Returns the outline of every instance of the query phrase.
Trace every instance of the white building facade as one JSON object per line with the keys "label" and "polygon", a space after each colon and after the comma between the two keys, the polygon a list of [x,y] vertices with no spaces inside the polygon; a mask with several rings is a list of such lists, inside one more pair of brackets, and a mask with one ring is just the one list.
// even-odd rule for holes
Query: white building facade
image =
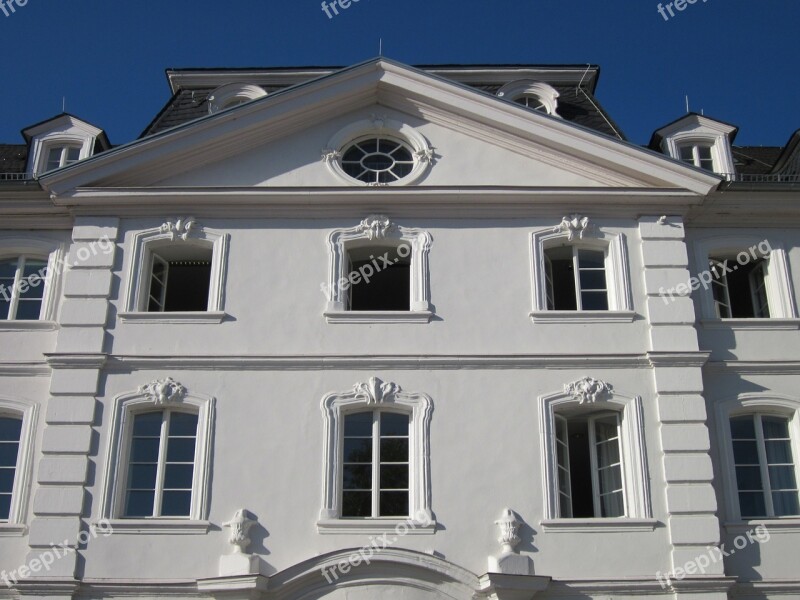
{"label": "white building facade", "polygon": [[25,130],[26,146],[0,148],[13,170],[0,186],[0,597],[349,598],[671,598],[702,599],[800,597],[798,473],[800,450],[800,325],[795,290],[800,283],[797,135],[770,156],[732,145],[736,127],[691,114],[655,132],[649,149],[630,144],[593,98],[599,70],[594,67],[411,68],[382,58],[341,70],[297,69],[167,71],[173,97],[139,140],[113,148],[101,129],[65,114]]}

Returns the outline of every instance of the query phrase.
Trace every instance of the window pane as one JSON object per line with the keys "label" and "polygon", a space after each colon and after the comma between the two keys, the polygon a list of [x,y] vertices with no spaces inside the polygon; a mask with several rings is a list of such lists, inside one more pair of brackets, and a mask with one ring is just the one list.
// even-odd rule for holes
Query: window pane
{"label": "window pane", "polygon": [[153,515],[154,501],[154,491],[129,491],[127,495],[127,500],[125,514],[126,517],[144,517]]}
{"label": "window pane", "polygon": [[372,463],[372,438],[344,438],[344,462],[349,463]]}
{"label": "window pane", "polygon": [[0,493],[10,493],[13,489],[13,485],[15,477],[15,468],[0,468]]}
{"label": "window pane", "polygon": [[131,448],[131,461],[137,463],[143,462],[146,463],[157,463],[160,443],[159,438],[133,438]]}
{"label": "window pane", "polygon": [[170,417],[169,436],[188,436],[192,437],[196,436],[198,420],[198,415],[194,414],[177,412],[173,412]]}
{"label": "window pane", "polygon": [[731,432],[733,439],[742,439],[755,440],[756,436],[754,422],[754,418],[750,415],[746,416],[733,418],[730,420]]}
{"label": "window pane", "polygon": [[11,494],[0,494],[0,520],[8,520],[10,515],[11,499]]}
{"label": "window pane", "polygon": [[616,440],[606,443],[602,443],[597,445],[598,462],[600,466],[606,466],[616,464],[620,462],[619,444]]}
{"label": "window pane", "polygon": [[757,441],[734,441],[733,446],[735,463],[739,465],[755,465],[759,464],[759,459],[757,445]]}
{"label": "window pane", "polygon": [[622,489],[622,480],[621,467],[618,465],[604,469],[600,469],[598,473],[599,486],[601,495],[617,491]]}
{"label": "window pane", "polygon": [[75,162],[79,160],[80,154],[80,147],[67,147],[67,156],[65,164],[69,164]]}
{"label": "window pane", "polygon": [[[10,300],[6,300],[0,295],[0,320],[7,320],[8,318],[10,307]],[[11,289],[9,288],[5,288],[6,290]],[[4,285],[1,282],[0,285]]]}
{"label": "window pane", "polygon": [[605,272],[602,270],[580,270],[580,282],[581,290],[585,291],[588,290],[606,290],[606,283]]}
{"label": "window pane", "polygon": [[380,456],[382,462],[408,462],[409,455],[408,438],[383,438],[380,443]]}
{"label": "window pane", "polygon": [[343,517],[371,517],[371,492],[361,492],[343,491],[342,514]]}
{"label": "window pane", "polygon": [[581,250],[578,252],[579,264],[579,269],[592,268],[604,269],[605,263],[605,255],[603,251],[585,250]]}
{"label": "window pane", "polygon": [[56,148],[51,148],[48,153],[46,168],[48,170],[57,169],[60,165],[62,153],[64,149],[61,146]]}
{"label": "window pane", "polygon": [[373,412],[362,412],[360,413],[350,414],[345,417],[344,435],[348,437],[353,436],[372,437],[373,416]]}
{"label": "window pane", "polygon": [[606,292],[582,292],[581,296],[582,310],[608,310],[608,301]]}
{"label": "window pane", "polygon": [[22,423],[22,419],[7,417],[0,417],[0,441],[18,442],[20,440]]}
{"label": "window pane", "polygon": [[763,490],[760,468],[756,466],[754,467],[736,467],[736,474],[739,490]]}
{"label": "window pane", "polygon": [[0,442],[0,467],[14,467],[16,466],[18,450],[18,443],[12,442]]}
{"label": "window pane", "polygon": [[168,462],[178,462],[191,463],[194,461],[195,449],[195,438],[170,438],[168,442],[167,459]]}
{"label": "window pane", "polygon": [[794,468],[794,466],[771,466],[767,469],[769,470],[770,486],[773,490],[793,490],[797,489]]}
{"label": "window pane", "polygon": [[775,441],[767,440],[765,443],[767,459],[769,464],[790,464],[793,462],[790,442],[789,440],[779,440]]}
{"label": "window pane", "polygon": [[155,489],[157,473],[157,464],[134,464],[130,466],[129,472],[128,489],[153,490]]}
{"label": "window pane", "polygon": [[683,146],[679,148],[680,157],[682,161],[692,163],[694,162],[693,150],[693,146]]}
{"label": "window pane", "polygon": [[33,301],[27,301],[21,299],[17,305],[16,316],[16,320],[38,320],[41,312],[41,300]]}
{"label": "window pane", "polygon": [[160,410],[156,412],[149,412],[136,415],[134,419],[133,432],[133,436],[141,436],[160,437],[161,427],[163,419],[163,414]]}
{"label": "window pane", "polygon": [[380,465],[380,487],[382,490],[389,489],[408,489],[409,479],[409,469],[407,465]]}
{"label": "window pane", "polygon": [[372,487],[372,469],[371,465],[345,465],[343,468],[343,489],[348,490],[370,490]]}
{"label": "window pane", "polygon": [[607,495],[601,497],[601,516],[603,517],[610,518],[624,516],[624,499],[622,491]]}
{"label": "window pane", "polygon": [[598,443],[618,439],[618,424],[616,416],[595,420],[595,430],[596,440]]}
{"label": "window pane", "polygon": [[742,518],[761,517],[767,516],[765,500],[762,492],[740,492],[739,495],[740,510]]}
{"label": "window pane", "polygon": [[408,415],[392,413],[381,413],[380,422],[380,436],[408,436],[409,424],[410,419]]}
{"label": "window pane", "polygon": [[788,426],[788,420],[784,418],[763,416],[761,420],[762,421],[764,438],[767,439],[788,439],[790,438]]}
{"label": "window pane", "polygon": [[380,516],[386,517],[389,516],[408,516],[409,510],[409,492],[385,492],[380,492],[379,505]]}
{"label": "window pane", "polygon": [[165,491],[163,495],[161,514],[163,516],[189,516],[191,511],[191,491]]}
{"label": "window pane", "polygon": [[167,464],[165,468],[164,489],[168,489],[191,490],[192,486],[193,472],[194,469],[192,464],[187,465],[181,464]]}
{"label": "window pane", "polygon": [[22,273],[22,279],[28,283],[27,289],[23,292],[20,289],[20,298],[32,300],[37,299],[41,301],[44,293],[44,281],[40,275],[46,272],[47,263],[43,261],[32,260],[28,259],[25,263],[25,267]]}
{"label": "window pane", "polygon": [[795,516],[800,515],[800,506],[798,503],[798,496],[797,492],[774,492],[772,495],[774,509],[776,517],[791,516]]}

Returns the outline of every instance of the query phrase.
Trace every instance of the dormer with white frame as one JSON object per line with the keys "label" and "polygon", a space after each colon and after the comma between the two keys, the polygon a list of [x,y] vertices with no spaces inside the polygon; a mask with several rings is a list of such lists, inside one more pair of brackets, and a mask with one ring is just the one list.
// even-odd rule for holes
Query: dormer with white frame
{"label": "dormer with white frame", "polygon": [[738,130],[735,126],[694,113],[690,113],[685,116],[658,130],[654,133],[650,144],[651,148],[660,150],[672,158],[696,167],[729,177],[735,172],[731,145]]}
{"label": "dormer with white frame", "polygon": [[68,165],[91,156],[97,152],[109,149],[110,144],[104,131],[71,115],[65,113],[25,129],[22,133],[29,145],[29,154],[26,172],[33,177]]}

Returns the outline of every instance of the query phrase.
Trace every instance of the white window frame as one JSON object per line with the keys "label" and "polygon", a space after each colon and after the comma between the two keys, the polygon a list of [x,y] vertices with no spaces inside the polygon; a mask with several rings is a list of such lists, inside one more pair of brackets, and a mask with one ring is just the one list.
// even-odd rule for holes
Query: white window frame
{"label": "white window frame", "polygon": [[0,237],[0,260],[8,260],[23,257],[47,262],[47,277],[43,283],[44,289],[39,319],[35,321],[0,320],[0,331],[11,329],[23,330],[42,329],[53,329],[56,325],[57,311],[65,260],[66,245],[58,240],[40,237]]}
{"label": "white window frame", "polygon": [[[570,248],[572,256],[574,288],[575,290],[577,311],[583,311],[582,304],[582,295],[583,289],[581,288],[580,277],[581,271],[594,270],[580,267],[580,251],[596,251],[603,252],[604,256],[604,266],[603,270],[606,288],[602,290],[606,292],[607,303],[610,305],[608,283],[608,253],[603,249],[595,248],[591,248],[581,245],[575,244],[565,247]],[[554,306],[554,284],[551,259],[547,254],[551,248],[545,248],[545,278],[547,287],[546,292],[547,310],[556,310],[550,307],[552,303]],[[602,291],[600,290],[586,290],[589,291]]]}
{"label": "white window frame", "polygon": [[[433,409],[433,401],[426,394],[405,392],[396,384],[373,377],[366,382],[355,384],[351,390],[330,393],[323,397],[321,404],[324,422],[322,507],[317,525],[319,533],[378,533],[391,530],[399,524],[408,524],[408,534],[434,533],[436,526],[431,508],[430,469],[430,425]],[[344,416],[351,413],[380,410],[410,415],[409,440],[409,514],[407,518],[384,517],[370,518],[342,518],[341,513]]]}
{"label": "white window frame", "polygon": [[661,129],[658,133],[663,136],[661,148],[664,153],[686,165],[680,155],[680,148],[684,146],[693,146],[702,145],[711,147],[714,166],[714,173],[718,175],[731,176],[735,173],[733,157],[730,145],[730,137],[737,129],[731,126],[700,115],[688,115],[667,127]]}
{"label": "white window frame", "polygon": [[[81,155],[83,151],[83,142],[82,141],[74,143],[51,143],[43,147],[42,163],[39,172],[43,173],[58,169],[81,160]],[[60,154],[59,163],[56,167],[48,168],[49,156],[53,150],[59,150]],[[72,161],[68,161],[68,153],[70,149],[78,149],[78,158]]]}
{"label": "white window frame", "polygon": [[725,524],[756,523],[770,523],[791,525],[794,529],[800,529],[800,517],[759,517],[744,521],[741,515],[738,497],[738,484],[736,478],[730,419],[734,417],[756,414],[788,418],[796,480],[800,484],[800,399],[784,395],[769,393],[746,393],[716,403],[715,413],[717,438],[720,444],[719,451],[722,462],[722,479],[725,511],[728,516]]}
{"label": "white window frame", "polygon": [[[395,224],[386,215],[368,215],[358,226],[332,230],[328,236],[329,264],[327,283],[322,287],[328,298],[324,314],[328,323],[382,323],[400,322],[429,323],[433,315],[430,299],[429,254],[432,242],[432,234],[422,229],[409,228]],[[405,244],[411,248],[410,263],[410,311],[347,311],[349,282],[349,250],[357,246],[367,246],[371,244],[381,246]]]}
{"label": "white window frame", "polygon": [[[435,159],[435,153],[433,148],[424,136],[411,126],[383,115],[372,115],[371,119],[363,119],[352,123],[338,131],[328,140],[327,145],[321,152],[322,159],[329,171],[340,181],[350,186],[368,186],[373,185],[390,186],[405,186],[416,182],[428,173]],[[371,184],[350,177],[342,168],[341,159],[344,152],[353,142],[374,136],[393,138],[409,147],[412,151],[415,163],[410,173],[398,180],[383,184]]]}
{"label": "white window frame", "polygon": [[[652,529],[654,525],[652,514],[642,400],[641,396],[629,396],[616,391],[610,391],[602,398],[584,404],[569,391],[564,390],[539,397],[539,412],[542,466],[545,481],[543,486],[545,511],[542,525],[554,529],[561,527],[572,529],[577,526],[588,526],[590,532],[594,526],[610,524],[622,527]],[[612,518],[561,518],[559,510],[559,496],[556,430],[556,416],[570,408],[572,413],[583,412],[589,416],[598,413],[616,412],[619,416],[620,450],[624,486],[625,516]]]}
{"label": "white window frame", "polygon": [[732,256],[729,260],[729,266],[737,264],[735,257],[740,253],[749,253],[749,249],[767,239],[770,245],[771,251],[766,259],[765,286],[770,315],[768,318],[720,318],[717,313],[711,282],[707,290],[701,287],[696,293],[700,306],[701,323],[706,327],[727,327],[731,326],[761,328],[778,328],[789,326],[796,329],[799,324],[794,293],[788,268],[788,258],[782,243],[767,236],[761,237],[750,234],[734,235],[714,236],[695,241],[694,246],[695,261],[694,266],[696,274],[707,273],[711,267],[709,261],[713,258]]}
{"label": "white window frame", "polygon": [[[558,226],[532,232],[530,236],[533,309],[530,314],[534,323],[545,322],[563,323],[576,322],[632,322],[635,315],[633,308],[626,243],[626,236],[620,232],[611,232],[596,227],[583,230],[579,239],[575,239],[575,232]],[[605,255],[606,285],[608,296],[608,310],[548,310],[547,250],[560,245],[574,246],[591,250],[603,251]]]}
{"label": "white window frame", "polygon": [[[677,148],[678,152],[678,158],[686,164],[690,164],[695,167],[711,172],[717,173],[719,170],[718,166],[719,160],[716,156],[715,144],[705,141],[687,141],[679,144]],[[702,166],[703,159],[699,155],[700,148],[708,148],[710,155],[710,159],[712,163],[710,170]],[[691,163],[684,159],[681,154],[684,149],[691,149],[692,155],[692,159]]]}
{"label": "white window frame", "polygon": [[[110,431],[107,445],[106,466],[100,505],[100,519],[111,521],[115,533],[137,533],[157,531],[181,533],[205,533],[208,529],[208,521],[210,490],[210,475],[213,446],[216,401],[214,397],[188,392],[179,384],[181,391],[179,398],[159,398],[147,389],[168,380],[159,380],[148,386],[142,386],[137,391],[116,396],[113,400]],[[192,509],[189,517],[124,517],[125,493],[133,419],[136,414],[159,410],[183,411],[197,414],[198,421],[192,491]]]}
{"label": "white window frame", "polygon": [[33,473],[34,444],[36,436],[39,405],[36,403],[8,397],[0,396],[0,416],[22,419],[20,438],[12,495],[11,507],[8,521],[0,521],[0,537],[11,536],[21,536],[27,533],[26,521]]}
{"label": "white window frame", "polygon": [[[173,222],[168,221],[159,227],[136,232],[133,236],[127,258],[127,285],[125,295],[125,310],[118,315],[125,322],[152,323],[219,323],[224,319],[225,289],[230,235],[226,233],[204,227],[190,217]],[[212,249],[212,260],[209,289],[208,306],[207,311],[165,312],[147,312],[153,256],[159,249],[172,245],[188,244]]]}

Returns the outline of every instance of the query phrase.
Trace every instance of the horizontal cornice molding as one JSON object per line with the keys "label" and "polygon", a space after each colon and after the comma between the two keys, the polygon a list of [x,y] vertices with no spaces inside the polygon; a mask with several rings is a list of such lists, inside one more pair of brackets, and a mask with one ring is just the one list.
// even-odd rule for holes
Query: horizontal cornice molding
{"label": "horizontal cornice molding", "polygon": [[107,358],[107,354],[97,353],[45,353],[45,357],[49,366],[55,369],[59,368],[66,369],[100,369],[105,365]]}
{"label": "horizontal cornice molding", "polygon": [[51,373],[51,367],[44,361],[0,361],[0,376],[49,376]]}
{"label": "horizontal cornice molding", "polygon": [[706,364],[711,353],[702,351],[692,352],[662,352],[652,351],[647,354],[650,364],[654,367],[701,367]]}
{"label": "horizontal cornice molding", "polygon": [[225,355],[179,356],[109,355],[106,365],[106,371],[127,372],[135,369],[168,368],[195,370],[310,370],[369,369],[435,369],[440,370],[479,369],[528,369],[535,368],[558,369],[604,368],[608,369],[649,368],[650,363],[646,356],[634,354],[602,355],[530,355],[385,355],[255,355],[237,356]]}
{"label": "horizontal cornice molding", "polygon": [[782,374],[793,375],[800,374],[800,360],[790,361],[753,361],[731,360],[724,360],[720,361],[709,361],[705,366],[705,370],[709,372],[722,372],[742,374]]}

